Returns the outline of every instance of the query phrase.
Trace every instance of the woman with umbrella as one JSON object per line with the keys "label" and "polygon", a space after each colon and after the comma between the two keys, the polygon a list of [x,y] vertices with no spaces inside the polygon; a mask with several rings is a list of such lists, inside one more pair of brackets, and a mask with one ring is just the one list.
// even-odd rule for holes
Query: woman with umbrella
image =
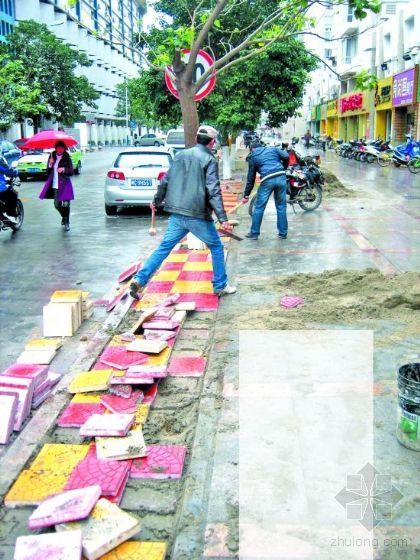
{"label": "woman with umbrella", "polygon": [[39,199],[54,199],[54,206],[60,214],[62,218],[62,224],[67,232],[70,230],[69,218],[70,216],[70,201],[74,199],[73,187],[70,178],[73,173],[73,165],[67,148],[78,144],[74,138],[62,131],[51,130],[47,130],[34,135],[24,143],[23,149],[48,149],[54,146],[54,150],[49,157],[47,167],[47,179],[39,195]]}

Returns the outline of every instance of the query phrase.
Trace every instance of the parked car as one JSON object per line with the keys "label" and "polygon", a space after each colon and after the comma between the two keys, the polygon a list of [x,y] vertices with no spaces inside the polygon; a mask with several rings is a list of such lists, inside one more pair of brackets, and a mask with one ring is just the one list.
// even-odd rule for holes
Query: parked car
{"label": "parked car", "polygon": [[108,171],[104,186],[105,213],[110,216],[116,214],[118,208],[130,206],[147,206],[152,202],[160,182],[168,170],[172,161],[172,154],[164,148],[151,147],[149,148],[128,148],[119,153],[112,168]]}
{"label": "parked car", "polygon": [[172,129],[168,131],[165,142],[165,148],[172,151],[174,155],[179,151],[185,149],[185,138],[183,129]]}
{"label": "parked car", "polygon": [[[30,150],[15,163],[15,166],[19,174],[21,180],[25,181],[30,177],[45,176],[47,171],[47,167],[49,155],[54,150],[50,149],[43,150]],[[82,165],[82,153],[79,146],[77,145],[68,149],[73,165],[75,174],[77,175],[81,173]]]}
{"label": "parked car", "polygon": [[147,146],[153,146],[158,147],[164,145],[164,140],[156,135],[157,134],[149,133],[151,134],[147,134],[143,135],[139,138],[134,141],[134,146],[138,147]]}
{"label": "parked car", "polygon": [[21,151],[12,143],[3,139],[0,143],[0,153],[6,160],[10,167],[14,161],[18,160],[21,156]]}

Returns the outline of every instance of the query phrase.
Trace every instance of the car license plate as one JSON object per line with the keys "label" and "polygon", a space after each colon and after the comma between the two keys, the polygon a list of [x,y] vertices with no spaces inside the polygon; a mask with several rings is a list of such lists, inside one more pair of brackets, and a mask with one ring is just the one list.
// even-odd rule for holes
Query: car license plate
{"label": "car license plate", "polygon": [[40,169],[38,168],[27,168],[27,172],[32,173],[39,173],[40,171]]}
{"label": "car license plate", "polygon": [[137,187],[148,187],[152,186],[152,179],[148,178],[149,179],[132,179],[131,181],[131,185]]}

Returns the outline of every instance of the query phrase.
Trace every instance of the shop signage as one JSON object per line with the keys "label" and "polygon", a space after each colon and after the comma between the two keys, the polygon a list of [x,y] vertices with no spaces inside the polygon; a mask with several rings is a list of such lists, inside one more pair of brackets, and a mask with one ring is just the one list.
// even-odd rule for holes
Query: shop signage
{"label": "shop signage", "polygon": [[327,117],[336,117],[338,114],[338,101],[339,100],[336,99],[328,101],[327,106]]}
{"label": "shop signage", "polygon": [[341,115],[349,111],[354,111],[363,109],[363,93],[356,93],[346,97],[340,99],[340,105]]}
{"label": "shop signage", "polygon": [[415,67],[404,72],[394,75],[393,79],[392,102],[394,107],[413,103],[414,97],[415,73]]}
{"label": "shop signage", "polygon": [[375,90],[375,96],[374,101],[376,109],[380,110],[391,109],[392,103],[392,77],[390,77],[379,80]]}

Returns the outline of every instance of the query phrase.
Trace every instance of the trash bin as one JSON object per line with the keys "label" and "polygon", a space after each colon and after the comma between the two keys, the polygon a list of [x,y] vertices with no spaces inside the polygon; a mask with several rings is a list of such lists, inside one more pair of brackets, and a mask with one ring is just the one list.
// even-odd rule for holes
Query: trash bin
{"label": "trash bin", "polygon": [[410,363],[400,367],[398,373],[398,387],[399,391],[398,400],[398,415],[397,438],[400,443],[408,448],[416,451],[420,451],[420,363]]}

